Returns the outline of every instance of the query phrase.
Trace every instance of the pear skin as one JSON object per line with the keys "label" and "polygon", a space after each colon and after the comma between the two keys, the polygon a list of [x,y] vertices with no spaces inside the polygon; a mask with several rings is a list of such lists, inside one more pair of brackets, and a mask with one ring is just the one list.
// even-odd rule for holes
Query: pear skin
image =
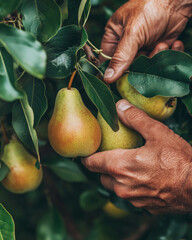
{"label": "pear skin", "polygon": [[23,193],[34,190],[39,186],[42,180],[43,173],[41,168],[38,170],[35,166],[36,162],[36,158],[29,154],[23,146],[16,140],[11,140],[10,143],[5,146],[2,158],[1,158],[3,162],[7,165],[10,170],[10,171],[3,181],[1,182],[4,187],[8,190],[14,193]]}
{"label": "pear skin", "polygon": [[108,215],[113,218],[117,218],[118,219],[123,218],[129,215],[129,211],[122,209],[119,208],[109,201],[104,205],[103,209],[105,213],[106,211],[107,215]]}
{"label": "pear skin", "polygon": [[48,126],[48,137],[51,145],[56,152],[64,157],[74,157],[81,156],[83,157],[88,156],[96,152],[99,147],[101,140],[101,131],[100,126],[96,119],[92,114],[86,107],[83,102],[78,90],[74,88],[69,89],[63,88],[58,92],[55,103],[54,111],[51,119]]}
{"label": "pear skin", "polygon": [[146,98],[135,89],[128,81],[128,74],[124,74],[117,82],[117,87],[118,91],[123,98],[127,100],[138,108],[144,111],[150,116],[155,119],[161,121],[163,121],[170,117],[174,112],[176,108],[177,103],[177,99],[172,97],[155,96],[150,98]]}
{"label": "pear skin", "polygon": [[104,151],[116,149],[131,149],[136,148],[142,146],[143,142],[143,139],[140,134],[133,130],[125,126],[119,121],[118,122],[119,126],[119,130],[116,132],[114,132],[103,118],[99,112],[97,118],[99,123],[101,127],[102,137],[101,144],[99,149],[100,151]]}

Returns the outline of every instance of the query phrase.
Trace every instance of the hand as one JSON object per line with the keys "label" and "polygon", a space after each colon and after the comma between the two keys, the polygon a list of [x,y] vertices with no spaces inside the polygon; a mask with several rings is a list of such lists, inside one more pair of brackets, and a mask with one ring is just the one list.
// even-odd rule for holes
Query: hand
{"label": "hand", "polygon": [[151,118],[146,114],[129,103],[125,100],[120,100],[117,104],[117,109],[120,120],[127,126],[134,129],[138,132],[145,138],[146,142],[143,147],[135,149],[119,149],[97,153],[82,160],[83,164],[91,171],[101,173],[101,181],[105,188],[115,192],[120,198],[124,198],[130,201],[134,206],[146,209],[152,213],[175,212],[180,212],[192,210],[191,189],[192,191],[192,174],[191,170],[192,152],[192,147],[183,139],[163,124]]}
{"label": "hand", "polygon": [[[104,80],[108,83],[116,81],[127,70],[139,51],[141,51],[151,56],[162,50],[169,49],[170,46],[174,50],[183,50],[183,44],[179,41],[176,40],[185,27],[190,17],[190,10],[192,13],[192,1],[190,0],[130,0],[115,12],[108,22],[105,31],[101,44],[101,48],[105,54],[113,57],[104,75]],[[100,59],[102,63],[105,59],[102,57]]]}

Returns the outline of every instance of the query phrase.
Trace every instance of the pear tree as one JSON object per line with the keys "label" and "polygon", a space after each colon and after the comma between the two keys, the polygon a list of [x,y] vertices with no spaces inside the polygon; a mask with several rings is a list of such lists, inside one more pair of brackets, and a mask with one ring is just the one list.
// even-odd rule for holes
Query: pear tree
{"label": "pear tree", "polygon": [[[181,37],[186,47],[185,53],[168,50],[159,53],[151,58],[144,56],[136,58],[125,75],[115,83],[108,85],[103,81],[103,76],[111,57],[107,56],[100,48],[100,44],[106,22],[112,15],[115,10],[123,4],[126,0],[12,0],[6,1],[0,0],[0,136],[0,240],[42,240],[46,239],[55,240],[129,240],[133,239],[152,240],[156,239],[173,240],[192,239],[192,219],[190,214],[154,216],[145,210],[134,207],[129,201],[120,198],[102,186],[99,179],[99,175],[88,171],[81,162],[81,158],[98,151],[108,150],[118,148],[135,148],[143,145],[144,141],[138,133],[127,128],[119,122],[115,104],[119,99],[125,98],[157,120],[161,121],[192,145],[192,86],[191,82],[192,70],[192,47],[191,43],[192,35],[192,29],[189,24]],[[106,62],[100,65],[99,55],[105,56]]]}

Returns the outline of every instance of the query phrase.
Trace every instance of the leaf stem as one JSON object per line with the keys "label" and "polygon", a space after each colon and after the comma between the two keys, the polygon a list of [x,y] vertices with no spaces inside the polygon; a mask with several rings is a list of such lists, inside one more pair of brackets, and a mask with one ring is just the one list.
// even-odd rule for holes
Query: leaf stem
{"label": "leaf stem", "polygon": [[68,85],[68,90],[70,90],[75,76],[77,71],[76,69],[72,74]]}
{"label": "leaf stem", "polygon": [[17,79],[18,82],[25,73],[25,69]]}
{"label": "leaf stem", "polygon": [[3,138],[6,144],[9,144],[9,139],[8,139],[5,127],[4,122],[5,121],[1,120],[1,128],[3,136]]}
{"label": "leaf stem", "polygon": [[113,58],[109,56],[105,54],[104,54],[102,49],[99,49],[90,42],[90,40],[87,41],[89,45],[93,48],[93,51],[97,53],[98,54],[99,54],[105,58],[109,60],[110,60]]}
{"label": "leaf stem", "polygon": [[16,18],[15,20],[9,20],[1,21],[0,24],[3,23],[15,23],[16,22]]}

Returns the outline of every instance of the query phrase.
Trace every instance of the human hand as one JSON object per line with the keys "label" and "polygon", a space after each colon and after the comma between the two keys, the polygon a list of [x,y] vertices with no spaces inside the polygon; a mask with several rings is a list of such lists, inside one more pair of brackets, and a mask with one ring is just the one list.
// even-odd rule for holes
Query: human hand
{"label": "human hand", "polygon": [[[112,58],[104,76],[104,80],[108,83],[115,82],[127,70],[139,51],[143,52],[150,57],[160,51],[171,48],[173,50],[179,50],[183,51],[184,46],[183,46],[182,42],[176,40],[185,27],[189,19],[188,18],[192,12],[192,0],[130,0],[117,10],[107,23],[104,36],[101,44],[101,48],[105,54],[111,56]],[[100,57],[101,63],[105,60],[102,56]]]}
{"label": "human hand", "polygon": [[134,129],[138,132],[145,138],[146,142],[143,147],[135,149],[119,149],[96,153],[86,158],[82,159],[82,163],[91,171],[101,173],[101,181],[105,188],[115,192],[120,198],[124,198],[130,201],[134,206],[146,209],[152,213],[175,212],[182,212],[192,210],[191,189],[192,191],[192,174],[191,170],[192,152],[192,146],[162,123],[150,118],[147,114],[133,106],[125,100],[120,100],[117,104],[117,109],[120,120],[127,126]]}

